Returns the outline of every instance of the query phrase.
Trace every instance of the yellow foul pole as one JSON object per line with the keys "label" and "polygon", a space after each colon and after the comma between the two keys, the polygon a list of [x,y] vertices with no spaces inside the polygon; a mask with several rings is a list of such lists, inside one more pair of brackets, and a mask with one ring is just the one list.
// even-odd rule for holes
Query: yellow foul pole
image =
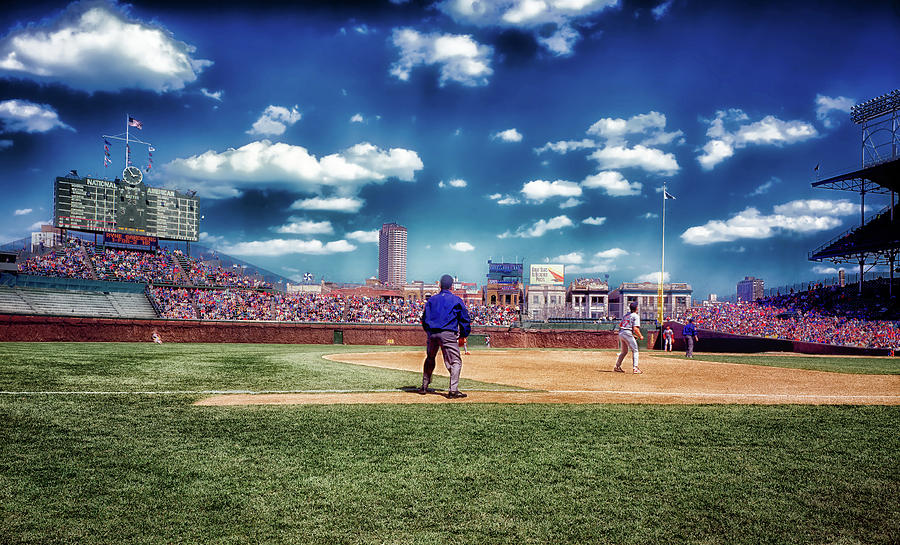
{"label": "yellow foul pole", "polygon": [[663,190],[662,222],[661,267],[659,275],[657,306],[657,312],[658,322],[661,328],[663,322],[664,314],[664,292],[663,288],[664,278],[665,241],[665,213],[666,187],[664,183]]}

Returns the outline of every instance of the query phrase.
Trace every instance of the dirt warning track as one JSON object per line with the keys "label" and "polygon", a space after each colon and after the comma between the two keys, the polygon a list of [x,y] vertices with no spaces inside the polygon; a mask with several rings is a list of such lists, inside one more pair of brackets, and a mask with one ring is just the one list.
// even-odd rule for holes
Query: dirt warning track
{"label": "dirt warning track", "polygon": [[[514,391],[465,390],[470,396],[459,400],[448,400],[442,391],[424,395],[400,389],[396,391],[241,394],[221,395],[200,400],[197,405],[422,403],[633,403],[678,404],[714,403],[719,404],[827,404],[900,405],[900,375],[862,375],[667,358],[650,353],[641,353],[641,367],[645,374],[635,375],[630,372],[630,356],[623,365],[627,373],[614,373],[615,353],[607,351],[507,350],[479,350],[463,358],[462,378],[508,386]],[[329,360],[353,364],[420,372],[424,354],[416,352],[380,352],[376,353],[344,353],[325,356]],[[446,371],[439,361],[435,374],[446,376]]]}

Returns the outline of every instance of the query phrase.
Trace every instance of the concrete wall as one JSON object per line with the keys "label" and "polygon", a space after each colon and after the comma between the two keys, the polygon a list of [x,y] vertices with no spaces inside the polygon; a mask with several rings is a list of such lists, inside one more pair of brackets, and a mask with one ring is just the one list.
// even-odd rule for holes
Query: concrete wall
{"label": "concrete wall", "polygon": [[[347,345],[379,345],[424,346],[425,334],[418,325],[343,324],[314,324],[279,322],[206,321],[190,320],[141,320],[74,318],[45,316],[0,315],[0,342],[54,341],[61,342],[150,342],[152,331],[157,331],[164,342],[231,343],[334,344],[336,330]],[[473,328],[473,333],[491,336],[492,346],[499,348],[616,348],[616,335],[610,331],[526,331],[501,327]]]}

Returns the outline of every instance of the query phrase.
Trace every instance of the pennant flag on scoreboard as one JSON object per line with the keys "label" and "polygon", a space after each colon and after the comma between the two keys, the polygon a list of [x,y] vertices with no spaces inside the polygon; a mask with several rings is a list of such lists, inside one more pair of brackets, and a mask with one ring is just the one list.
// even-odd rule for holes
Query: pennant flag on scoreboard
{"label": "pennant flag on scoreboard", "polygon": [[129,116],[128,121],[128,125],[142,130],[142,123],[138,120],[134,118]]}
{"label": "pennant flag on scoreboard", "polygon": [[148,165],[144,171],[149,172],[152,168],[152,152],[155,151],[155,148],[151,146],[148,146]]}
{"label": "pennant flag on scoreboard", "polygon": [[127,165],[131,165],[132,163],[131,158],[130,145],[126,143],[126,151]]}

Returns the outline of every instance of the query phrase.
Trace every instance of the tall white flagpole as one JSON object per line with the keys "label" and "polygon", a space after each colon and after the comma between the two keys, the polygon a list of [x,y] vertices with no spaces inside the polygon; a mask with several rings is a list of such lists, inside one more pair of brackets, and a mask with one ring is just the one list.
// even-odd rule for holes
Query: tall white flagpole
{"label": "tall white flagpole", "polygon": [[664,312],[664,270],[665,248],[665,221],[666,187],[664,182],[663,189],[662,218],[662,233],[661,256],[661,268],[659,276],[658,295],[658,320],[660,327],[662,327]]}

